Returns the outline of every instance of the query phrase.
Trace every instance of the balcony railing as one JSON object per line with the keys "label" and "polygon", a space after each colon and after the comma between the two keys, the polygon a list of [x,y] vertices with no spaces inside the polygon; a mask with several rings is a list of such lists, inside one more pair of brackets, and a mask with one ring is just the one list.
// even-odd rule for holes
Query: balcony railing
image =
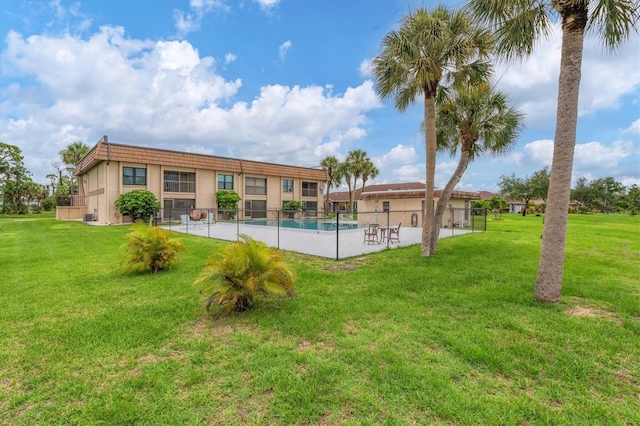
{"label": "balcony railing", "polygon": [[61,196],[56,198],[56,206],[65,206],[82,207],[86,206],[86,196],[80,195],[72,195],[68,196]]}
{"label": "balcony railing", "polygon": [[195,182],[186,182],[168,181],[164,181],[164,192],[188,193],[195,193]]}

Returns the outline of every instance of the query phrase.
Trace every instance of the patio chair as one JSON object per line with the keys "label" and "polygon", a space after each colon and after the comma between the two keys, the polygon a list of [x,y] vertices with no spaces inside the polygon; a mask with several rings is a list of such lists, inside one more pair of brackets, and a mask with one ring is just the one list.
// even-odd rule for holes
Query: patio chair
{"label": "patio chair", "polygon": [[395,242],[400,243],[399,236],[399,232],[401,227],[401,223],[399,223],[397,227],[393,227],[389,228],[388,233],[388,241],[391,243]]}
{"label": "patio chair", "polygon": [[205,224],[210,225],[211,225],[215,224],[214,215],[215,214],[210,212],[207,215],[206,219],[205,217]]}
{"label": "patio chair", "polygon": [[188,227],[194,229],[200,226],[202,222],[192,220],[190,216],[187,214],[183,215],[180,215],[181,223],[181,228],[186,228]]}
{"label": "patio chair", "polygon": [[364,230],[364,239],[363,243],[379,243],[379,225],[377,224],[370,224],[367,229],[366,227]]}

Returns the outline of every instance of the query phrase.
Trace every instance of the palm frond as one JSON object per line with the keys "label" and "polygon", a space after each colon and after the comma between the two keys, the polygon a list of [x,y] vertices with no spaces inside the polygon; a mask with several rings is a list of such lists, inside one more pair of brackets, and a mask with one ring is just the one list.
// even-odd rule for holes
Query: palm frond
{"label": "palm frond", "polygon": [[472,86],[461,86],[451,92],[438,103],[437,129],[439,151],[448,153],[453,156],[464,147],[470,150],[472,160],[476,157],[485,153],[492,155],[500,155],[514,149],[517,137],[522,130],[523,115],[518,109],[508,104],[505,95],[492,89],[487,82]]}
{"label": "palm frond", "polygon": [[243,234],[239,234],[241,241],[224,247],[218,252],[211,255],[198,278],[194,281],[194,286],[209,295],[206,304],[208,310],[215,302],[224,311],[236,310],[243,311],[251,308],[255,297],[258,293],[275,294],[290,297],[294,295],[295,276],[286,264],[282,255],[265,244]]}
{"label": "palm frond", "polygon": [[637,0],[595,0],[595,6],[590,15],[587,30],[595,30],[605,47],[614,50],[634,32],[638,32],[638,23],[640,20],[640,6]]}
{"label": "palm frond", "polygon": [[476,17],[493,31],[496,41],[496,52],[500,58],[508,60],[529,56],[533,51],[536,41],[542,38],[549,38],[552,26],[551,18],[555,13],[548,0],[471,0],[467,7]]}
{"label": "palm frond", "polygon": [[186,250],[182,242],[182,238],[174,237],[170,231],[140,221],[133,225],[133,230],[124,236],[130,240],[123,246],[126,248],[127,274],[133,271],[142,272],[150,270],[154,273],[170,267],[179,263],[178,252]]}

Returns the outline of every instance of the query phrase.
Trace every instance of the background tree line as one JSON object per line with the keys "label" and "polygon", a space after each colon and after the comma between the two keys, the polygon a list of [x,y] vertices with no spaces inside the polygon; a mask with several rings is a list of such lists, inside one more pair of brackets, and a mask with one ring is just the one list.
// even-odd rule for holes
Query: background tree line
{"label": "background tree line", "polygon": [[22,151],[16,146],[0,142],[0,199],[2,203],[0,213],[7,214],[27,214],[30,207],[37,212],[41,210],[50,211],[57,205],[70,205],[70,195],[77,192],[77,179],[72,175],[76,165],[89,151],[89,146],[81,142],[73,142],[59,152],[61,161],[52,163],[56,173],[47,174],[46,178],[50,181],[49,185],[40,184],[34,181],[32,175],[24,165]]}
{"label": "background tree line", "polygon": [[621,183],[617,181],[612,177],[599,178],[590,180],[584,177],[578,179],[575,186],[572,190],[572,199],[579,203],[577,211],[581,213],[610,213],[627,212],[633,215],[640,213],[640,188],[636,183],[628,188]]}
{"label": "background tree line", "polygon": [[[590,180],[585,177],[579,178],[576,182],[575,187],[571,189],[571,202],[568,213],[627,213],[634,215],[640,213],[640,188],[636,183],[627,188],[620,182],[609,176]],[[499,195],[505,199],[504,210],[508,207],[507,200],[514,200],[523,201],[525,205],[522,214],[533,213],[544,213],[550,178],[550,173],[547,166],[529,176],[519,177],[514,173],[502,176],[498,184]],[[543,202],[531,205],[534,200]]]}

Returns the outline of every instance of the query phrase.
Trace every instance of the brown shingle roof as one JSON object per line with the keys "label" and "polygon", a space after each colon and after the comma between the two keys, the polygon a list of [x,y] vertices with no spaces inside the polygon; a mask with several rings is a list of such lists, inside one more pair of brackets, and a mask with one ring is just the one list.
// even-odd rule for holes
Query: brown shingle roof
{"label": "brown shingle roof", "polygon": [[479,191],[481,201],[482,200],[486,200],[490,199],[496,195],[496,194],[493,193],[488,191]]}
{"label": "brown shingle roof", "polygon": [[106,143],[100,140],[78,164],[75,171],[76,175],[83,174],[101,161],[119,161],[180,167],[195,168],[262,175],[272,175],[296,178],[304,178],[316,180],[325,180],[325,174],[323,170],[310,168],[221,157],[152,148]]}
{"label": "brown shingle roof", "polygon": [[[361,188],[354,190],[354,200],[371,200],[379,197],[387,199],[416,198],[424,198],[425,188],[425,184],[420,182],[410,182],[408,183],[403,183],[385,184],[366,186],[363,194]],[[452,198],[473,200],[480,199],[480,195],[478,192],[458,191],[453,191]],[[329,199],[333,202],[344,202],[349,201],[349,192],[335,192],[330,194]],[[434,197],[440,197],[442,190],[436,189],[434,193]]]}
{"label": "brown shingle roof", "polygon": [[[369,185],[365,187],[365,193],[362,195],[362,188],[354,189],[354,199],[357,200],[364,199],[364,195],[373,192],[399,191],[406,190],[420,190],[424,191],[425,187],[425,184],[420,182],[410,182],[406,183],[399,183],[383,184]],[[343,201],[349,201],[349,192],[336,192],[330,193],[329,197],[330,201],[336,202]]]}

